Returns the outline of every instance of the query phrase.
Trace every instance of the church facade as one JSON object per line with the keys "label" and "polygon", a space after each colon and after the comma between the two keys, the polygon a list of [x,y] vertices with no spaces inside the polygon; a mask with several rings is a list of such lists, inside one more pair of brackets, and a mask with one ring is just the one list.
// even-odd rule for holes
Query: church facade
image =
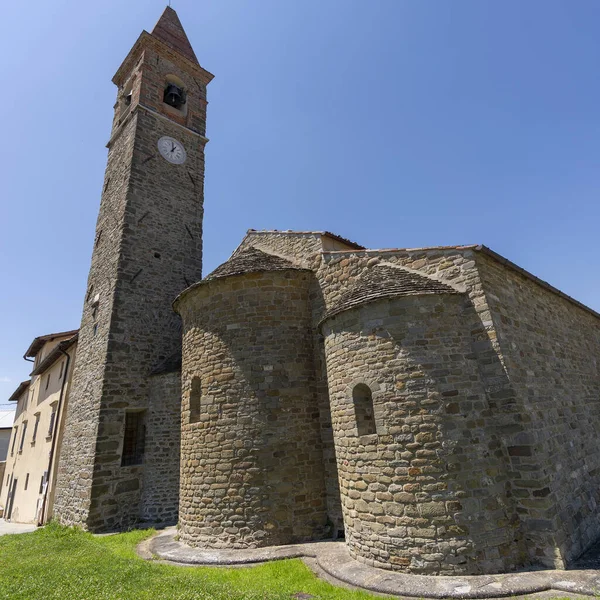
{"label": "church facade", "polygon": [[512,570],[531,564],[562,568],[600,537],[600,455],[597,450],[600,422],[600,315],[483,246],[372,250],[328,232],[249,231],[230,259],[202,280],[202,220],[207,87],[213,76],[201,67],[174,10],[167,8],[151,33],[143,31],[113,79],[118,91],[99,215],[71,385],[64,409],[64,433],[57,459],[53,514],[60,522],[98,531],[116,530],[142,521],[179,523],[183,543],[210,548],[246,548],[343,537],[354,558],[382,568],[429,574],[489,573]]}

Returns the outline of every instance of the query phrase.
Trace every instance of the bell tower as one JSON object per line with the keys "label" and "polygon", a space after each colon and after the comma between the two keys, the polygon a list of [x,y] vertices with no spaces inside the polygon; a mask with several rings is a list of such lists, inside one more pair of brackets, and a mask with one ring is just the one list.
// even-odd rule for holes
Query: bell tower
{"label": "bell tower", "polygon": [[[66,524],[77,524],[94,531],[115,529],[143,519],[143,487],[155,462],[148,459],[148,447],[152,441],[166,447],[179,444],[179,437],[166,434],[168,423],[150,425],[148,412],[153,372],[181,350],[181,325],[170,304],[183,289],[201,279],[204,161],[207,85],[214,77],[200,65],[175,11],[167,6],[151,33],[143,31],[113,78],[117,94],[105,174],[71,390],[66,407],[64,435],[58,467],[54,517]],[[170,466],[178,479],[178,459]]]}

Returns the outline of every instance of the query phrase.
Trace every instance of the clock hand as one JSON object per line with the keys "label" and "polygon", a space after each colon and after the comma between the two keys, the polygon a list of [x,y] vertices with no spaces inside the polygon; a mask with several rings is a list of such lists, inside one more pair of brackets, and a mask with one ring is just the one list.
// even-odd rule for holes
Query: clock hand
{"label": "clock hand", "polygon": [[175,150],[175,146],[173,143],[172,146],[171,152],[173,153]]}

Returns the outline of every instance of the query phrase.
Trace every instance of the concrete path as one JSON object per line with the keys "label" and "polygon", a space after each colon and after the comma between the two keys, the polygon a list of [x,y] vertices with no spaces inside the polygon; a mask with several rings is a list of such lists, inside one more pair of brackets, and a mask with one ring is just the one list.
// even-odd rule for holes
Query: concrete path
{"label": "concrete path", "polygon": [[33,524],[25,524],[8,522],[3,519],[0,519],[0,535],[14,534],[31,532],[38,528]]}
{"label": "concrete path", "polygon": [[404,597],[432,598],[481,599],[528,595],[551,590],[558,596],[596,596],[600,594],[600,569],[587,569],[563,571],[551,570],[539,570],[516,573],[474,576],[424,576],[399,573],[370,567],[351,558],[344,542],[322,542],[244,550],[211,550],[191,548],[175,540],[176,528],[167,528],[140,547],[140,554],[146,558],[158,557],[163,560],[185,565],[228,566],[243,565],[290,558],[308,558],[315,562],[321,570],[336,581],[373,592]]}

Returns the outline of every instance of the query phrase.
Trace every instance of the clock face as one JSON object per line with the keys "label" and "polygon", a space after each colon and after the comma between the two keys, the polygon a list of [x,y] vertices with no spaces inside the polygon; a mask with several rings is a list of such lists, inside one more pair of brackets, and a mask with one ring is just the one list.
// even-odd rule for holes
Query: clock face
{"label": "clock face", "polygon": [[173,164],[183,164],[186,159],[186,152],[181,142],[171,137],[165,136],[158,139],[158,148],[161,155],[169,162]]}

